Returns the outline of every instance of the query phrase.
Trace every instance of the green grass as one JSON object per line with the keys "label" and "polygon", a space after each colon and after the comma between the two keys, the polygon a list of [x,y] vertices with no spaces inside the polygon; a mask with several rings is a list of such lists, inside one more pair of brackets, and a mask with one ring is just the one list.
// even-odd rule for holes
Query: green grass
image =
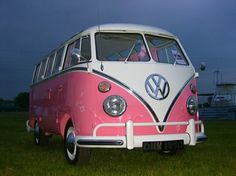
{"label": "green grass", "polygon": [[63,140],[59,137],[53,137],[47,146],[35,146],[33,143],[33,133],[27,133],[25,130],[25,123],[28,113],[0,113],[0,175],[24,175],[82,175],[131,175],[169,175],[173,176],[198,175],[222,175],[227,176],[236,175],[236,121],[213,121],[205,122],[205,130],[209,138],[205,143],[192,147],[188,147],[182,152],[172,156],[162,155],[156,152],[143,152],[141,148],[130,151],[124,149],[93,149],[91,158],[88,164],[82,165],[71,166],[64,160],[63,145]]}

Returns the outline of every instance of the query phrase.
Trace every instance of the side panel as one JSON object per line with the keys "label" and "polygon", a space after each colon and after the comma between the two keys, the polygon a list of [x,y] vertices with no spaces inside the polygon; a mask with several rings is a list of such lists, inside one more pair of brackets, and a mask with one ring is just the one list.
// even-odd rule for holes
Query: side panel
{"label": "side panel", "polygon": [[58,109],[60,109],[59,104],[58,104],[60,96],[58,86],[59,88],[60,83],[57,79],[53,79],[51,80],[47,80],[35,85],[31,87],[31,93],[30,95],[31,99],[30,108],[32,116],[34,116],[39,123],[40,127],[45,131],[47,132],[58,133],[59,131],[58,113],[59,113]]}

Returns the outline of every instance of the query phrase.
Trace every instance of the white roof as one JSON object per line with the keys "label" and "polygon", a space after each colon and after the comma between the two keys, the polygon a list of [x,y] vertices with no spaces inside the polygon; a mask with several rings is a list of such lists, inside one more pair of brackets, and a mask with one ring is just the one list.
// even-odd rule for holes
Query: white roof
{"label": "white roof", "polygon": [[116,23],[114,24],[105,24],[91,27],[83,31],[84,32],[100,31],[115,31],[136,32],[153,33],[161,35],[173,36],[171,37],[175,36],[174,35],[167,31],[163,29],[146,25],[132,24],[128,24]]}

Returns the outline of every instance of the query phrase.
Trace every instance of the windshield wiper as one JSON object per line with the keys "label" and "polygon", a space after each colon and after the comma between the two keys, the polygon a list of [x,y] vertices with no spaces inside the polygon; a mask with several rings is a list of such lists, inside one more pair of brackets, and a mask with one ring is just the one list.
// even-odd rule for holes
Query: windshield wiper
{"label": "windshield wiper", "polygon": [[135,42],[132,47],[129,53],[124,62],[125,63],[126,63],[130,56],[134,48],[135,48],[136,42]]}

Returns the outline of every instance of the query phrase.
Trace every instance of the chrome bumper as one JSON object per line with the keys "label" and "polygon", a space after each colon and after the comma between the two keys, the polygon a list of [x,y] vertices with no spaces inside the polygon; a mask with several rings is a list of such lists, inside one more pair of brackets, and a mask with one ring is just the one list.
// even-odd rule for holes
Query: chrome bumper
{"label": "chrome bumper", "polygon": [[[135,123],[130,120],[125,123],[106,123],[100,124],[96,126],[93,132],[93,136],[77,136],[75,140],[76,140],[78,146],[82,147],[99,148],[126,148],[130,150],[135,148],[139,148],[143,146],[143,142],[171,141],[183,140],[184,145],[188,145],[193,146],[200,142],[204,141],[208,138],[204,133],[204,125],[202,121],[195,121],[191,118],[189,121],[183,122],[171,122],[149,123]],[[134,127],[141,126],[175,126],[178,125],[187,125],[186,133],[168,134],[145,135],[138,136],[134,135]],[[99,128],[104,128],[107,127],[126,127],[126,136],[97,136],[97,132]],[[195,126],[200,124],[200,132],[196,133]]]}

